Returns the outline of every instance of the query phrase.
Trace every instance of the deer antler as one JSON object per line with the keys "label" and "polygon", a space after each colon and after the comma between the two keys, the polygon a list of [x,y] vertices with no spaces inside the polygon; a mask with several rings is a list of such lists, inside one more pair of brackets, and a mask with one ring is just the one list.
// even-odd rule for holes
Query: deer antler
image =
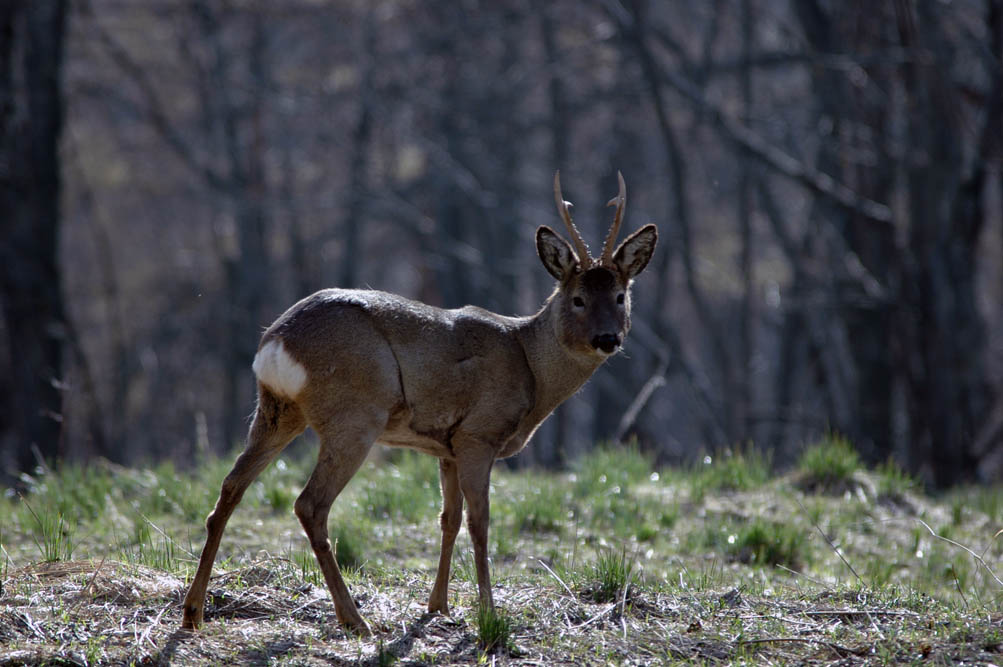
{"label": "deer antler", "polygon": [[610,200],[606,206],[611,206],[616,205],[616,209],[614,219],[603,246],[602,253],[600,257],[599,264],[604,265],[612,265],[612,255],[623,217],[626,201],[626,191],[625,182],[620,171],[618,171],[619,190],[618,195]]}
{"label": "deer antler", "polygon": [[555,172],[554,183],[554,189],[555,201],[560,215],[566,226],[579,258],[581,269],[585,270],[591,267],[594,262],[590,255],[586,244],[572,220],[568,207],[570,202],[565,201],[561,192],[559,174],[559,170]]}

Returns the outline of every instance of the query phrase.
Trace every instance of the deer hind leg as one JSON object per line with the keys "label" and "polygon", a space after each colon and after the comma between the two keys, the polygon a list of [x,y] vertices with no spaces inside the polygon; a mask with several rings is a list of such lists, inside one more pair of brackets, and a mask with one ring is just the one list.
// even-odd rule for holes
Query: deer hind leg
{"label": "deer hind leg", "polygon": [[304,430],[306,424],[303,414],[295,404],[278,398],[265,388],[260,386],[258,405],[249,433],[246,447],[223,482],[215,507],[206,520],[207,538],[201,554],[198,567],[184,601],[182,627],[195,630],[202,624],[204,601],[213,565],[227,521],[238,504],[248,486],[278,455],[293,438]]}
{"label": "deer hind leg", "polygon": [[440,517],[442,536],[440,555],[436,579],[428,603],[428,611],[449,615],[448,598],[448,587],[451,561],[455,540],[461,524],[463,500],[458,479],[456,462],[440,459],[440,478],[443,502],[443,507]]}
{"label": "deer hind leg", "polygon": [[370,635],[369,626],[359,613],[356,605],[345,583],[334,555],[329,537],[327,521],[331,505],[362,464],[373,443],[386,425],[388,416],[386,412],[371,409],[367,411],[354,411],[348,416],[335,417],[319,427],[314,425],[321,438],[320,450],[316,467],[295,505],[295,511],[310,542],[331,593],[338,619],[341,623],[360,635]]}

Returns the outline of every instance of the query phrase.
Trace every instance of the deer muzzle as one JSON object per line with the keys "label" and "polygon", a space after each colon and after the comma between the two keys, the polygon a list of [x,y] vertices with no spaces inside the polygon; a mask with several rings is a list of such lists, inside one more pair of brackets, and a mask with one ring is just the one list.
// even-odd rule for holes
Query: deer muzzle
{"label": "deer muzzle", "polygon": [[607,334],[596,335],[592,338],[591,343],[592,347],[605,353],[610,354],[614,353],[621,344],[623,338],[618,334],[605,333]]}

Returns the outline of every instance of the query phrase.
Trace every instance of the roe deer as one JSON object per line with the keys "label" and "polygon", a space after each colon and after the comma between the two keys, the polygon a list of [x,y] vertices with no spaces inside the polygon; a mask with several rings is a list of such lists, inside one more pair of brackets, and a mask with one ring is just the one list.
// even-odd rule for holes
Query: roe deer
{"label": "roe deer", "polygon": [[253,363],[259,398],[245,449],[224,481],[216,504],[206,521],[207,537],[196,573],[183,603],[183,628],[200,627],[208,582],[225,524],[249,485],[295,436],[311,425],[320,439],[317,465],[295,504],[295,511],[314,551],[331,594],[339,621],[361,635],[370,633],[342,577],[328,538],[327,518],[332,503],[363,462],[375,441],[425,452],[439,458],[442,497],[440,558],[427,609],[449,615],[447,591],[453,547],[460,525],[464,498],[481,603],[493,607],[488,561],[489,477],[494,461],[521,451],[545,417],[583,385],[604,360],[618,351],[630,326],[630,288],[632,279],[648,264],[657,242],[657,227],[647,224],[614,249],[626,202],[625,184],[620,174],[614,219],[598,260],[591,257],[562,197],[558,171],[554,179],[555,202],[575,248],[545,225],[536,230],[536,250],[545,268],[559,283],[540,311],[529,317],[506,317],[471,306],[447,311],[376,290],[325,289],[296,303],[265,331]]}

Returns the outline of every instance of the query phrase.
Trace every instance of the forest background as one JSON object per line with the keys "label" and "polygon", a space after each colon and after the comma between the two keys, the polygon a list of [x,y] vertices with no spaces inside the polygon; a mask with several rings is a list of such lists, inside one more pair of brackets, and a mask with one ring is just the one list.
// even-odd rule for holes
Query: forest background
{"label": "forest background", "polygon": [[448,2],[295,0],[2,0],[0,17],[0,467],[11,477],[43,460],[103,458],[126,464],[228,452],[241,441],[255,397],[250,364],[262,329],[297,299],[326,286],[378,287],[447,308],[472,303],[506,314],[533,313],[553,287],[532,248],[536,225],[558,225],[550,186],[556,168],[586,237],[595,247],[610,219],[602,204],[615,193],[617,169],[628,185],[626,230],[654,221],[662,234],[656,257],[635,286],[634,325],[626,348],[548,421],[515,465],[561,466],[599,441],[632,438],[663,465],[754,442],[780,463],[827,432],[845,434],[871,464],[891,458],[932,486],[1001,479],[1003,459],[1003,2],[996,0],[849,2],[767,0],[531,2],[521,0]]}

